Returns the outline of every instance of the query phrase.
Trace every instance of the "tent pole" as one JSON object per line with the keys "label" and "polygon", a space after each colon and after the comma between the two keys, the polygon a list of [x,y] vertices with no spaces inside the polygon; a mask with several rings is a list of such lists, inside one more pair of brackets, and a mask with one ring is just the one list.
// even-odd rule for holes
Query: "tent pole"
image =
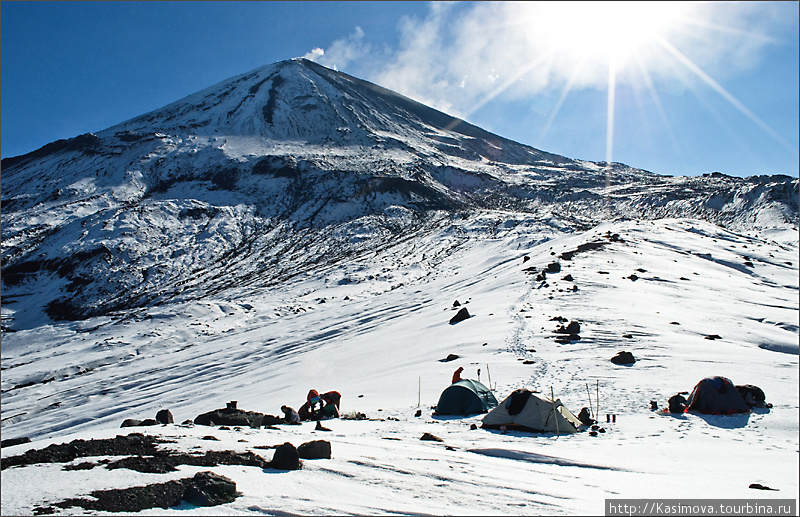
{"label": "tent pole", "polygon": [[586,383],[587,395],[589,399],[589,404],[590,416],[593,418],[592,412],[593,414],[593,409],[591,399],[590,390],[588,384],[589,383]]}
{"label": "tent pole", "polygon": [[551,385],[551,399],[553,406],[553,415],[556,425],[557,432],[557,436],[560,436],[560,434],[557,417],[556,413],[556,409],[553,390],[553,388]]}
{"label": "tent pole", "polygon": [[599,414],[600,416],[599,409],[599,380],[600,379],[596,380],[596,403],[597,409],[595,413],[597,415],[599,420]]}

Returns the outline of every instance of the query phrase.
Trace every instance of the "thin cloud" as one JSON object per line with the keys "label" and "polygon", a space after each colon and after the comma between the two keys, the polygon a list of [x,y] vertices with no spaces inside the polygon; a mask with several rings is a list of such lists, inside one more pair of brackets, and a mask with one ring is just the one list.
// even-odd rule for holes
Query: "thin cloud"
{"label": "thin cloud", "polygon": [[[586,35],[575,31],[591,32],[590,37],[602,38],[603,28],[589,24],[584,27],[575,23],[580,11],[566,12],[559,5],[575,3],[541,2],[434,3],[423,17],[404,16],[398,23],[399,45],[395,48],[375,49],[359,26],[347,37],[332,42],[328,47],[311,51],[306,57],[327,66],[343,69],[449,113],[464,117],[491,99],[515,100],[546,92],[592,88],[603,90],[608,86],[609,65],[598,59],[587,59],[586,53],[591,51],[591,43],[581,48],[578,40]],[[667,10],[675,9],[676,19],[661,35],[709,75],[720,79],[750,68],[761,59],[769,46],[783,43],[771,34],[779,34],[789,22],[776,16],[768,3],[676,3],[663,3]],[[673,55],[654,41],[638,49],[637,63],[645,63],[647,75],[652,84],[670,89],[680,88],[680,83],[698,79],[675,60]],[[620,69],[616,73],[617,83],[639,80],[641,73]]]}
{"label": "thin cloud", "polygon": [[344,69],[352,62],[360,59],[369,54],[372,46],[364,40],[365,33],[362,28],[357,26],[351,34],[344,38],[336,40],[329,46],[327,50],[317,48],[303,56],[324,66],[338,70]]}

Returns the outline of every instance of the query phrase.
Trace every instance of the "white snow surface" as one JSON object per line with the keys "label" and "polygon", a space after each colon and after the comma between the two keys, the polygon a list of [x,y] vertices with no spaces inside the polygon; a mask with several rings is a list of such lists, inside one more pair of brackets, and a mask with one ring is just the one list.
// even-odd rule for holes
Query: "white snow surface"
{"label": "white snow surface", "polygon": [[[47,323],[2,335],[2,439],[28,436],[33,442],[1,449],[3,459],[50,444],[139,432],[176,440],[162,447],[183,451],[210,450],[251,451],[269,460],[272,452],[263,446],[323,439],[331,442],[332,459],[305,460],[300,471],[282,471],[241,466],[196,467],[184,465],[169,474],[144,474],[125,469],[63,470],[64,464],[39,464],[2,470],[2,515],[29,515],[38,507],[105,489],[159,483],[207,469],[234,480],[240,494],[234,502],[212,507],[181,506],[140,511],[144,515],[440,514],[601,515],[605,498],[798,498],[799,423],[798,378],[798,234],[796,228],[739,234],[699,220],[663,219],[650,221],[608,221],[582,233],[527,233],[523,225],[501,225],[491,237],[456,239],[473,231],[470,221],[440,233],[425,235],[325,271],[311,271],[274,287],[240,287],[193,301],[176,301],[77,322]],[[432,410],[459,365],[466,376],[490,385],[499,401],[522,386],[558,398],[576,414],[588,403],[587,386],[605,433],[539,434],[480,429],[482,415],[437,417]],[[311,389],[341,391],[343,413],[364,412],[369,420],[325,420],[329,432],[314,430],[314,423],[268,429],[233,429],[178,424],[236,399],[241,409],[278,415],[283,403],[297,408]],[[733,416],[667,415],[650,410],[650,400],[664,407],[671,394],[691,390],[701,378],[717,375],[762,388],[773,408]],[[557,315],[581,323],[581,340],[564,345],[554,341]],[[177,424],[120,429],[124,418],[149,419],[162,407],[171,410]],[[450,238],[456,243],[443,261],[413,259]],[[525,268],[543,269],[556,260],[563,269],[538,282]],[[608,360],[622,349],[634,353],[636,363],[618,367]],[[604,246],[560,260],[560,254],[599,240]],[[473,317],[450,325],[456,299]],[[85,514],[82,508],[57,509],[56,514]],[[779,491],[752,490],[750,483],[764,484]],[[426,432],[442,438],[442,442],[419,440]],[[442,362],[448,354],[458,354],[458,360]]]}

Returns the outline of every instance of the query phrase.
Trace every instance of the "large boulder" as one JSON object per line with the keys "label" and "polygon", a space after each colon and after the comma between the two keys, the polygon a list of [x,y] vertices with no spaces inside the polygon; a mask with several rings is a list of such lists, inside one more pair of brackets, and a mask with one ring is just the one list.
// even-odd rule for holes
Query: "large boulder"
{"label": "large boulder", "polygon": [[126,427],[143,426],[151,426],[158,425],[158,422],[154,419],[147,419],[143,420],[133,419],[125,419],[122,423],[120,427],[122,428]]}
{"label": "large boulder", "polygon": [[580,324],[575,321],[570,321],[566,327],[562,325],[558,326],[555,332],[561,334],[580,334]]}
{"label": "large boulder", "polygon": [[231,502],[236,499],[236,486],[235,482],[228,478],[208,471],[198,472],[191,480],[187,480],[183,499],[189,503],[196,506],[214,506]]}
{"label": "large boulder", "polygon": [[314,441],[303,443],[297,449],[300,458],[305,459],[331,459],[331,443],[325,440],[314,440]]}
{"label": "large boulder", "polygon": [[199,415],[194,420],[194,424],[201,425],[255,427],[274,425],[283,422],[283,419],[276,416],[228,407],[229,408],[219,409]]}
{"label": "large boulder", "polygon": [[0,441],[0,448],[10,447],[12,446],[31,442],[30,438],[26,437],[22,437],[18,438],[14,438],[6,439]]}
{"label": "large boulder", "polygon": [[636,360],[632,353],[625,351],[620,351],[615,356],[610,359],[612,363],[620,365],[627,365],[635,363]]}
{"label": "large boulder", "polygon": [[466,307],[462,307],[456,314],[456,315],[452,317],[449,323],[453,324],[469,319],[471,316]]}
{"label": "large boulder", "polygon": [[287,442],[276,448],[272,461],[269,463],[269,467],[278,470],[297,470],[301,468],[300,456],[297,449],[291,443]]}
{"label": "large boulder", "polygon": [[172,413],[167,409],[163,409],[158,411],[155,417],[155,420],[162,424],[169,424],[174,423],[174,419]]}

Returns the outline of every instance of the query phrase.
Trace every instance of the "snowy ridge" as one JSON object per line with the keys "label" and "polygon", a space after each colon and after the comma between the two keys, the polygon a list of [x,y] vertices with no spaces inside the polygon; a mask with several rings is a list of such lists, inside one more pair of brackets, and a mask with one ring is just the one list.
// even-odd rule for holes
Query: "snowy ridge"
{"label": "snowy ridge", "polygon": [[[564,158],[509,141],[375,85],[303,60],[293,60],[269,65],[211,87],[161,109],[100,132],[50,144],[27,155],[3,160],[3,249],[4,299],[17,302],[16,308],[4,305],[7,328],[29,328],[48,318],[74,319],[153,304],[168,299],[195,299],[230,285],[249,284],[271,285],[297,275],[391,245],[400,236],[439,231],[454,219],[480,213],[495,218],[494,225],[507,224],[507,213],[525,214],[562,231],[582,230],[613,218],[650,219],[681,216],[704,219],[738,230],[798,226],[797,179],[779,176],[736,179],[717,174],[698,178],[669,178],[613,163],[611,167]],[[29,306],[22,299],[35,291],[38,304]]]}

